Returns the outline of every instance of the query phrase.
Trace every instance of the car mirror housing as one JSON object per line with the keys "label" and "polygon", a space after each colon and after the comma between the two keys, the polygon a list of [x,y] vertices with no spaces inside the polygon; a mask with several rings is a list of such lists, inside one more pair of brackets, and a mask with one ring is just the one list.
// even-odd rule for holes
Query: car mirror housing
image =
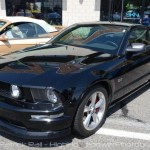
{"label": "car mirror housing", "polygon": [[130,47],[129,45],[126,49],[126,52],[133,53],[137,53],[144,52],[146,49],[146,45],[142,43],[132,43]]}
{"label": "car mirror housing", "polygon": [[0,41],[4,42],[8,41],[8,39],[6,35],[4,34],[3,33],[0,37]]}

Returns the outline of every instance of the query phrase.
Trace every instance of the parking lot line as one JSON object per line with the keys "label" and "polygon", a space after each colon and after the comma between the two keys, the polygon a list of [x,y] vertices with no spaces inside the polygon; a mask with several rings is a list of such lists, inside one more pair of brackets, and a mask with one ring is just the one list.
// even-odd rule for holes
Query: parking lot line
{"label": "parking lot line", "polygon": [[102,128],[95,133],[97,134],[106,135],[120,137],[128,138],[137,139],[150,141],[150,134],[147,134],[135,132],[131,132],[122,130],[118,130],[105,128]]}

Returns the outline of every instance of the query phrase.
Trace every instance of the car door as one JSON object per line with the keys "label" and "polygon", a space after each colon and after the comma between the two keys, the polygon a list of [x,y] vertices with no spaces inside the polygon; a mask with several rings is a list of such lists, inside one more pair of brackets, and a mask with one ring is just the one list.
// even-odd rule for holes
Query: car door
{"label": "car door", "polygon": [[128,46],[133,43],[142,43],[146,45],[146,49],[144,52],[134,53],[130,54],[126,52],[126,57],[125,55],[124,60],[117,74],[117,78],[113,81],[115,81],[115,94],[114,99],[116,99],[130,92],[136,88],[143,84],[150,79],[150,45],[149,28],[141,27],[137,27],[133,29],[132,28],[128,41]]}
{"label": "car door", "polygon": [[1,40],[0,43],[0,54],[6,54],[10,52],[13,52],[17,50],[23,49],[27,47],[35,46],[37,44],[36,37],[36,31],[35,27],[33,23],[29,23],[27,22],[25,23],[15,23],[8,26],[1,32],[1,36],[5,36],[5,40]]}

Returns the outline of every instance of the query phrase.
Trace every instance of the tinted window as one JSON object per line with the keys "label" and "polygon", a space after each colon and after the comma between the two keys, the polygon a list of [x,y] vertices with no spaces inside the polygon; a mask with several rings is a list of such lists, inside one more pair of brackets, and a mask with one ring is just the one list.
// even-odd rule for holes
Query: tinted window
{"label": "tinted window", "polygon": [[57,43],[59,43],[76,46],[88,48],[107,52],[113,53],[113,54],[117,52],[121,42],[126,32],[126,28],[128,28],[123,26],[107,25],[85,25],[86,26],[81,25],[83,26],[78,26],[71,29],[66,32],[63,33],[65,34],[62,34],[57,38],[53,41]]}
{"label": "tinted window", "polygon": [[131,32],[129,39],[129,44],[134,43],[142,43],[147,45],[150,44],[149,42],[150,42],[149,38],[149,34],[148,30],[147,30],[143,28],[138,28],[140,27],[133,29]]}
{"label": "tinted window", "polygon": [[38,35],[42,34],[46,34],[47,33],[40,25],[36,24],[34,25],[36,25],[37,33]]}

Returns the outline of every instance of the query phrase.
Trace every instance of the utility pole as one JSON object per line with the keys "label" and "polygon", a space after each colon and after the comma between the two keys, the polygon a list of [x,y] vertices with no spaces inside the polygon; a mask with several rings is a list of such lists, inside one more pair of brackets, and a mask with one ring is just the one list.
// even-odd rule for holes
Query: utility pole
{"label": "utility pole", "polygon": [[111,23],[112,19],[112,4],[113,0],[109,0],[109,20]]}
{"label": "utility pole", "polygon": [[124,6],[125,0],[122,0],[122,4],[121,13],[121,22],[123,22],[124,12]]}

